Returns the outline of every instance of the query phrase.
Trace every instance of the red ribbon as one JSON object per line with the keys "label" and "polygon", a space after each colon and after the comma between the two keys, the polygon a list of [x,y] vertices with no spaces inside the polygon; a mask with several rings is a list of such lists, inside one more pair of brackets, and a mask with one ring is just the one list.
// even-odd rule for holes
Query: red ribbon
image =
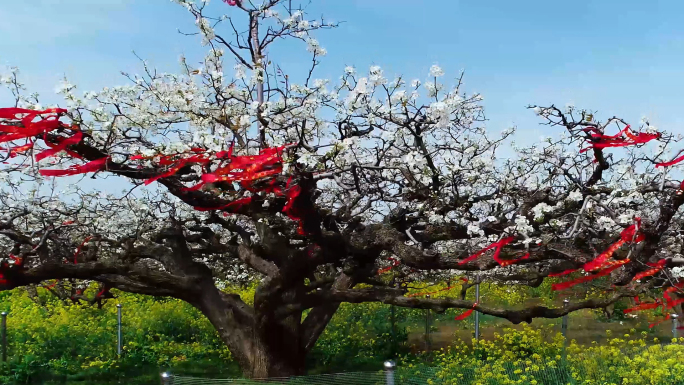
{"label": "red ribbon", "polygon": [[[652,134],[646,133],[639,133],[635,134],[630,131],[630,126],[628,125],[617,134],[612,136],[604,135],[595,127],[590,127],[583,129],[586,131],[594,131],[591,135],[592,139],[590,146],[587,148],[580,150],[580,153],[585,152],[592,148],[599,149],[614,147],[622,147],[643,144],[660,137],[659,133]],[[621,137],[624,134],[627,138],[626,140]]]}
{"label": "red ribbon", "polygon": [[379,269],[378,268],[377,274],[379,275],[391,270],[392,269],[400,264],[400,261],[392,257],[389,257],[388,260],[392,261],[392,265],[391,266]]}
{"label": "red ribbon", "polygon": [[109,287],[105,286],[101,291],[96,294],[95,299],[98,299],[107,293],[111,290]]}
{"label": "red ribbon", "polygon": [[18,146],[12,147],[7,151],[9,151],[8,155],[11,159],[15,157],[19,154],[29,150],[33,148],[34,144],[34,143],[30,141],[27,144]]}
{"label": "red ribbon", "polygon": [[605,251],[596,258],[583,266],[583,269],[588,272],[603,268],[612,256],[623,244],[632,242],[637,243],[641,242],[645,237],[643,233],[639,233],[638,230],[641,224],[641,219],[637,217],[634,219],[636,223],[624,229],[621,233],[621,239],[614,243]]}
{"label": "red ribbon", "polygon": [[93,238],[93,236],[89,236],[85,238],[85,239],[79,246],[76,251],[74,255],[74,264],[77,264],[77,258],[80,253],[82,248],[87,242]]}
{"label": "red ribbon", "polygon": [[656,303],[642,303],[636,306],[626,309],[623,310],[623,313],[626,314],[637,311],[653,309],[655,309],[663,305],[659,302],[654,302]]}
{"label": "red ribbon", "polygon": [[548,277],[555,277],[567,275],[575,272],[579,270],[580,269],[569,269],[558,273],[552,273],[548,274]]}
{"label": "red ribbon", "polygon": [[674,165],[684,160],[684,155],[667,162],[656,163],[656,167],[666,167]]}
{"label": "red ribbon", "polygon": [[684,281],[678,283],[673,286],[666,289],[663,294],[667,304],[668,309],[669,308],[674,307],[670,304],[676,301],[672,299],[669,294],[675,292],[683,287],[684,287]]}
{"label": "red ribbon", "polygon": [[472,309],[468,310],[461,314],[455,317],[456,322],[457,321],[460,321],[465,319],[469,317],[474,312],[474,308],[479,304],[477,303],[475,303]]}
{"label": "red ribbon", "polygon": [[50,176],[57,177],[74,175],[103,170],[106,166],[109,159],[109,157],[105,157],[92,161],[82,165],[74,166],[68,168],[63,170],[47,169],[40,169],[39,171],[41,175],[46,176]]}
{"label": "red ribbon", "polygon": [[14,265],[20,267],[22,266],[24,261],[23,258],[15,256],[16,255],[10,254],[9,253],[9,258],[13,260],[15,262]]}
{"label": "red ribbon", "polygon": [[667,263],[667,259],[662,259],[655,263],[650,263],[646,265],[648,265],[653,267],[653,268],[639,273],[634,276],[633,281],[638,280],[642,278],[654,275],[659,272],[664,268]]}
{"label": "red ribbon", "polygon": [[67,112],[67,109],[55,108],[48,109],[41,111],[33,110],[29,109],[17,108],[0,108],[0,118],[5,119],[20,119],[15,116],[21,114],[27,114],[35,116],[41,114],[62,114]]}
{"label": "red ribbon", "polygon": [[670,313],[669,315],[668,313],[664,318],[655,322],[650,324],[649,327],[650,328],[652,328],[670,319],[671,317]]}
{"label": "red ribbon", "polygon": [[502,248],[509,243],[510,243],[516,239],[512,236],[503,239],[497,242],[491,244],[483,249],[461,261],[457,264],[461,265],[466,263],[477,258],[484,253],[489,250],[494,248],[496,249],[493,258],[500,264],[502,264],[502,260],[499,257]]}
{"label": "red ribbon", "polygon": [[185,166],[189,164],[196,163],[207,163],[211,160],[201,155],[195,155],[188,158],[181,159],[175,163],[168,158],[164,157],[159,161],[160,165],[174,164],[173,166],[163,173],[154,177],[147,179],[143,184],[148,185],[156,181],[161,178],[169,177],[174,175],[181,169]]}
{"label": "red ribbon", "polygon": [[56,145],[53,146],[46,141],[44,142],[53,148],[48,149],[36,154],[36,161],[39,161],[47,157],[55,155],[60,152],[67,149],[68,146],[73,145],[80,143],[83,137],[83,131],[77,131],[76,134],[68,138],[62,140]]}
{"label": "red ribbon", "polygon": [[587,263],[583,266],[583,270],[588,272],[592,271],[597,270],[603,267],[606,263],[612,256],[625,242],[625,241],[621,239],[611,245],[607,250],[602,253],[595,259]]}
{"label": "red ribbon", "polygon": [[610,266],[600,271],[595,274],[588,276],[584,276],[571,281],[556,283],[552,285],[552,290],[556,291],[559,290],[564,290],[574,286],[578,284],[590,281],[600,277],[605,276],[609,274],[620,266],[630,262],[629,258],[621,261],[609,262]]}
{"label": "red ribbon", "polygon": [[[59,114],[66,113],[66,109],[49,109],[41,111],[32,110],[17,108],[0,108],[0,118],[20,121],[23,127],[8,125],[0,125],[0,132],[6,133],[6,135],[0,135],[0,143],[12,141],[23,138],[27,138],[45,133],[64,126],[59,120]],[[35,117],[44,114],[55,114],[37,122],[33,122]],[[28,114],[22,118],[17,118],[17,114]]]}

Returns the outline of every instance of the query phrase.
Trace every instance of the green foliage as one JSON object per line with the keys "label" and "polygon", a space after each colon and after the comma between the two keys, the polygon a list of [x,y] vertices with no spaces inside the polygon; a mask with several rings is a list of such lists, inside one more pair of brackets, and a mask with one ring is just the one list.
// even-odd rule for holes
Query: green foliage
{"label": "green foliage", "polygon": [[383,361],[394,356],[393,352],[399,354],[406,353],[408,348],[406,343],[408,335],[405,327],[401,326],[399,321],[406,318],[410,310],[395,307],[395,319],[397,323],[395,330],[395,343],[392,342],[391,307],[380,303],[352,304],[343,303],[307,358],[311,373],[322,371],[331,372],[349,370],[375,370],[382,366]]}
{"label": "green foliage", "polygon": [[7,325],[9,346],[8,363],[0,367],[0,383],[39,381],[50,378],[57,379],[115,378],[123,374],[141,376],[148,374],[156,377],[161,369],[171,368],[174,372],[211,371],[218,375],[239,374],[230,354],[212,326],[197,310],[182,301],[171,299],[161,299],[116,292],[118,302],[123,305],[123,358],[116,359],[117,327],[115,302],[109,301],[102,310],[88,306],[66,305],[47,293],[40,293],[46,306],[40,306],[32,301],[23,290],[2,293],[3,309],[9,312]]}

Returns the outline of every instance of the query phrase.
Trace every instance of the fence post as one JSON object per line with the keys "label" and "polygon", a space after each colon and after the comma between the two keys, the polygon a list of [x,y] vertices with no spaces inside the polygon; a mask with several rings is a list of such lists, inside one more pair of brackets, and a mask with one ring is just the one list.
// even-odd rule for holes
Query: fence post
{"label": "fence post", "polygon": [[384,366],[386,379],[386,385],[394,385],[394,372],[396,368],[396,365],[394,361],[390,360],[384,362]]}
{"label": "fence post", "polygon": [[[568,321],[568,314],[565,314],[562,318],[561,331],[563,338],[564,336],[563,347],[563,358],[567,357],[566,356],[567,339]],[[563,306],[566,311],[568,307],[570,302],[567,298],[563,300]]]}
{"label": "fence post", "polygon": [[164,372],[162,373],[161,374],[161,384],[164,385],[171,385],[172,383],[172,378],[170,373],[168,372]]}
{"label": "fence post", "polygon": [[117,309],[117,327],[118,325],[117,334],[117,355],[120,357],[122,353],[122,307],[121,303],[116,305]]}
{"label": "fence post", "polygon": [[[425,332],[426,344],[426,351],[429,353],[431,349],[430,326],[430,319],[431,311],[428,307],[428,309],[426,309]],[[430,295],[429,294],[425,296],[428,300],[430,299]]]}
{"label": "fence post", "polygon": [[672,328],[673,338],[677,338],[678,336],[678,323],[679,325],[678,318],[678,314],[675,313],[671,315],[672,321]]}
{"label": "fence post", "polygon": [[1,336],[0,336],[2,344],[2,361],[5,362],[7,361],[7,322],[6,324],[7,319],[7,315],[8,313],[4,311],[0,313],[1,319]]}
{"label": "fence post", "polygon": [[[476,309],[475,314],[475,339],[479,341],[480,335],[480,313]],[[476,296],[475,302],[479,304],[480,298],[480,277],[478,276],[476,283],[476,292],[475,296]]]}
{"label": "fence post", "polygon": [[[568,314],[565,314],[562,318],[561,332],[562,332],[563,337],[567,339],[568,319]],[[563,302],[563,306],[566,310],[569,305],[570,301],[568,299],[564,299]]]}

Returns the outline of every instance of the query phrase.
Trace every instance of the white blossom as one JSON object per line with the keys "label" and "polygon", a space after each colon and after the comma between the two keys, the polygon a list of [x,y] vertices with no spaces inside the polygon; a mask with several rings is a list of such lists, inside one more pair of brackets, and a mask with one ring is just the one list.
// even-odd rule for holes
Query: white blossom
{"label": "white blossom", "polygon": [[431,77],[440,77],[444,75],[444,71],[437,65],[432,65],[429,72]]}

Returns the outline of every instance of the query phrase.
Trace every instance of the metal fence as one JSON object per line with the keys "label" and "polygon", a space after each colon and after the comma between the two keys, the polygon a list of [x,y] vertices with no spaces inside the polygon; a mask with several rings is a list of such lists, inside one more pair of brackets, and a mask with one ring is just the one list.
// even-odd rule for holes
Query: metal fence
{"label": "metal fence", "polygon": [[[539,385],[618,384],[684,385],[684,376],[681,369],[664,371],[654,362],[645,364],[642,371],[635,373],[615,370],[610,359],[594,357],[584,357],[580,359],[565,359],[553,364],[546,360],[527,360],[512,361],[499,365],[491,365],[484,361],[476,366],[467,365],[448,367],[396,367],[392,361],[385,362],[385,370],[374,372],[360,372],[318,375],[284,378],[273,378],[260,380],[238,379],[212,379],[178,376],[167,373],[162,374],[161,385],[217,385],[221,384],[240,385],[372,385],[497,385],[506,384]],[[641,359],[649,351],[647,348],[642,351],[625,352],[632,359]],[[684,366],[684,357],[678,357],[678,364]],[[659,347],[667,349],[667,345]]]}
{"label": "metal fence", "polygon": [[167,373],[161,373],[161,385],[217,385],[221,384],[242,385],[259,385],[263,384],[276,385],[388,385],[420,385],[433,383],[432,379],[436,371],[436,368],[422,368],[419,372],[402,370],[397,370],[396,364],[392,361],[385,361],[384,370],[375,372],[352,372],[281,378],[255,379],[211,379],[194,377],[178,376]]}

